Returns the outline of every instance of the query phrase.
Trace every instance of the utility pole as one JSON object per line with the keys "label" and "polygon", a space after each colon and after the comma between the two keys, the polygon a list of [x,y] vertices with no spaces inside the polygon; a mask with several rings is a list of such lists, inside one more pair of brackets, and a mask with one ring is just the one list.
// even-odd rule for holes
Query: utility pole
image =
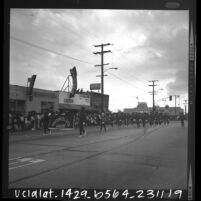
{"label": "utility pole", "polygon": [[185,108],[185,116],[186,114],[186,110],[187,100],[184,100]]}
{"label": "utility pole", "polygon": [[175,120],[176,118],[176,108],[177,104],[176,106],[177,97],[181,97],[178,95],[174,95],[175,97]]}
{"label": "utility pole", "polygon": [[153,113],[155,110],[155,103],[154,99],[155,93],[155,86],[159,86],[154,83],[159,81],[157,80],[151,80],[153,81],[148,81],[153,83],[154,84],[148,86],[154,87],[153,88],[152,92],[153,98]]}
{"label": "utility pole", "polygon": [[108,43],[106,44],[94,45],[94,47],[101,47],[101,51],[99,52],[95,52],[93,53],[97,55],[98,54],[102,55],[101,56],[101,65],[94,65],[96,66],[94,67],[98,67],[100,66],[101,68],[101,113],[104,112],[104,105],[103,101],[104,89],[104,65],[109,65],[109,63],[105,64],[104,63],[104,54],[107,53],[111,52],[110,50],[106,51],[103,50],[105,46],[113,45],[109,43]]}

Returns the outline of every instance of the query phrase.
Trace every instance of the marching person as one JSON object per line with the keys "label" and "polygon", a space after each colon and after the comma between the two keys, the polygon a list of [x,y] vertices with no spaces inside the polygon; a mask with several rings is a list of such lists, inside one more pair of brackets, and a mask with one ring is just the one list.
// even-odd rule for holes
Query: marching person
{"label": "marching person", "polygon": [[48,128],[49,122],[49,115],[46,113],[45,112],[43,119],[43,121],[44,133],[45,135],[47,131],[50,132],[50,129]]}
{"label": "marching person", "polygon": [[179,118],[181,122],[181,127],[184,127],[184,123],[185,117],[183,113],[180,113],[180,117]]}
{"label": "marching person", "polygon": [[85,135],[86,135],[86,131],[84,127],[86,122],[86,118],[85,109],[86,108],[82,107],[80,112],[79,123],[79,129],[80,133],[79,137],[81,137]]}
{"label": "marching person", "polygon": [[106,117],[104,112],[102,112],[101,116],[101,120],[100,124],[101,122],[100,128],[100,132],[102,132],[102,130],[103,126],[106,133]]}

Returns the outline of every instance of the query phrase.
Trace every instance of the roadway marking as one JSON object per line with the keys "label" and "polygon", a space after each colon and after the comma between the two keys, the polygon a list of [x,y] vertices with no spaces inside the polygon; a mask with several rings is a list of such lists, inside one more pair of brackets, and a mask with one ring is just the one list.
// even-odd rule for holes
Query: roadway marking
{"label": "roadway marking", "polygon": [[9,159],[10,160],[15,160],[23,157],[18,157]]}
{"label": "roadway marking", "polygon": [[11,170],[26,166],[27,166],[38,163],[46,161],[42,159],[26,158],[18,157],[14,159],[11,160],[17,160],[14,162],[9,163],[9,170]]}

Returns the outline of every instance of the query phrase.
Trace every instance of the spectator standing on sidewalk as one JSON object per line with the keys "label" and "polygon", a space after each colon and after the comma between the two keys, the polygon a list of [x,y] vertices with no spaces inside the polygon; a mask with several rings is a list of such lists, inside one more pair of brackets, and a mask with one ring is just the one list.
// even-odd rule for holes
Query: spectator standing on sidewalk
{"label": "spectator standing on sidewalk", "polygon": [[80,112],[79,123],[79,130],[80,134],[79,137],[83,137],[81,136],[86,135],[86,131],[84,127],[86,123],[86,118],[85,109],[86,108],[82,107]]}
{"label": "spectator standing on sidewalk", "polygon": [[33,114],[31,114],[31,130],[35,130],[35,118]]}

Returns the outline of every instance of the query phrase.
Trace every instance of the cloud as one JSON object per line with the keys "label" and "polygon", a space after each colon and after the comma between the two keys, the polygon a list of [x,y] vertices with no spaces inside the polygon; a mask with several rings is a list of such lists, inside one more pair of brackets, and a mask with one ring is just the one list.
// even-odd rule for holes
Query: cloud
{"label": "cloud", "polygon": [[[101,10],[79,9],[12,9],[11,14],[11,27],[10,31],[11,35],[28,42],[77,59],[75,60],[30,46],[11,39],[10,46],[10,82],[14,84],[21,84],[26,82],[27,77],[34,73],[38,75],[36,84],[39,88],[54,89],[60,89],[69,73],[70,68],[76,65],[78,72],[78,88],[89,89],[89,84],[100,82],[101,80],[95,76],[100,74],[100,68],[94,68],[94,64],[101,64],[101,59],[100,55],[94,55],[93,52],[102,50],[93,46],[103,43],[113,43],[113,46],[106,46],[103,50],[112,50],[112,53],[104,54],[104,62],[111,64],[104,69],[111,67],[118,67],[118,71],[108,71],[108,76],[105,80],[105,92],[110,94],[111,97],[116,98],[125,97],[132,93],[130,96],[142,93],[146,93],[150,90],[147,85],[147,81],[153,79],[158,79],[160,84],[165,88],[167,93],[186,93],[188,88],[187,86],[188,64],[188,11],[165,11],[143,10]],[[132,101],[127,101],[123,99],[119,99],[119,103],[110,101],[111,108],[132,106]],[[144,94],[143,97],[151,104],[151,100]],[[87,62],[77,61],[82,60]]]}
{"label": "cloud", "polygon": [[188,88],[188,75],[185,70],[180,70],[176,72],[175,77],[176,78],[175,81],[171,82],[167,84],[167,87],[169,91],[169,94],[175,94],[173,93],[181,94],[186,93]]}

